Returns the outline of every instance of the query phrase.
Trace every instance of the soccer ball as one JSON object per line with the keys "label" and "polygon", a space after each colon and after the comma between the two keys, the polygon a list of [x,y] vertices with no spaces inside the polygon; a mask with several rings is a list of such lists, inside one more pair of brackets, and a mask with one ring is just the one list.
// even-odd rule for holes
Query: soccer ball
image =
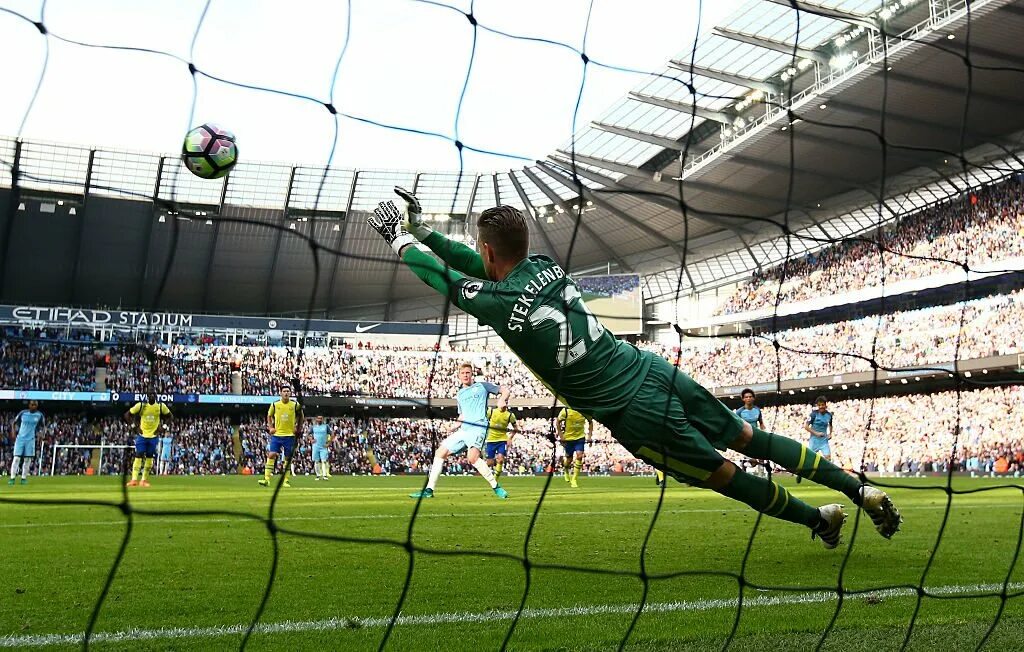
{"label": "soccer ball", "polygon": [[234,134],[216,125],[207,123],[190,130],[184,140],[181,157],[186,167],[195,175],[205,179],[213,179],[222,177],[228,174],[237,162],[238,152]]}

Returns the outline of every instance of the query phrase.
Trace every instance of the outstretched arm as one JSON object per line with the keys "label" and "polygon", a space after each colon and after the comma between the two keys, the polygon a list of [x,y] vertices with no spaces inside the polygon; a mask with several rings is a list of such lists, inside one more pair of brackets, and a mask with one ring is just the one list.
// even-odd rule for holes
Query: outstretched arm
{"label": "outstretched arm", "polygon": [[402,227],[425,245],[453,269],[468,276],[483,279],[487,278],[481,257],[475,250],[461,243],[451,240],[443,234],[434,230],[424,222],[421,207],[417,198],[410,192],[401,187],[396,186],[393,191],[406,202],[406,219]]}
{"label": "outstretched arm", "polygon": [[369,224],[422,281],[446,297],[459,308],[477,318],[480,323],[490,325],[502,322],[507,316],[501,293],[495,283],[468,278],[464,275],[444,266],[431,256],[424,253],[415,246],[416,238],[402,227],[402,215],[393,202],[382,202],[367,220]]}
{"label": "outstretched arm", "polygon": [[418,278],[441,294],[447,296],[453,303],[457,303],[458,295],[458,290],[466,280],[466,276],[452,269],[447,269],[435,259],[419,250],[415,246],[407,245],[401,250],[400,257]]}
{"label": "outstretched arm", "polygon": [[432,231],[422,242],[428,246],[431,250],[452,268],[468,276],[483,279],[487,278],[481,256],[473,249],[459,242],[453,241],[440,232]]}

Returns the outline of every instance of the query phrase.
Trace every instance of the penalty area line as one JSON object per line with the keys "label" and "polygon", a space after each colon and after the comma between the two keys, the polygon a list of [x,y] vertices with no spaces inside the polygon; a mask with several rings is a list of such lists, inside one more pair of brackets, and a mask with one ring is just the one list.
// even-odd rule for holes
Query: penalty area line
{"label": "penalty area line", "polygon": [[[249,625],[237,624],[224,626],[135,629],[93,633],[90,643],[111,643],[236,636],[244,634]],[[335,617],[316,621],[287,621],[257,624],[254,631],[258,634],[273,634],[382,628],[388,625],[390,618]],[[400,615],[395,624],[401,626],[422,626],[476,623],[490,623],[513,619],[517,613],[512,610],[493,610],[480,612],[446,612],[417,615]],[[526,608],[520,618],[534,619],[626,614],[634,613],[639,606],[636,602],[623,604],[583,605],[560,608]],[[828,603],[838,599],[835,592],[816,591],[812,592],[752,596],[744,600],[744,608]],[[82,645],[85,633],[69,634],[8,635],[0,637],[0,648],[20,648]],[[691,600],[646,604],[644,614],[700,612],[722,609],[735,609],[737,598]],[[1003,584],[929,586],[926,591],[933,595],[969,597],[973,595],[1003,591]],[[917,593],[913,588],[898,588],[846,595],[846,600],[860,601],[865,599],[914,597]],[[1015,591],[1024,588],[1024,583],[1010,583],[1006,589]]]}

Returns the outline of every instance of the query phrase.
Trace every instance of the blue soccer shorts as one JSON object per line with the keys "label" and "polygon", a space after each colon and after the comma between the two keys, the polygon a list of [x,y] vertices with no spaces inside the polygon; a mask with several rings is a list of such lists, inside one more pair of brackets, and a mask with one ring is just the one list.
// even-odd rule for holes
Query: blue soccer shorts
{"label": "blue soccer shorts", "polygon": [[268,450],[271,453],[279,454],[283,452],[286,457],[290,457],[295,446],[295,436],[283,436],[271,435]]}
{"label": "blue soccer shorts", "polygon": [[461,429],[446,437],[440,444],[452,453],[457,454],[469,448],[475,448],[479,449],[483,448],[483,442],[485,435],[485,430],[481,429],[479,433]]}
{"label": "blue soccer shorts", "polygon": [[562,442],[566,457],[572,456],[576,452],[584,453],[586,439],[582,437],[578,439],[565,441]]}
{"label": "blue soccer shorts", "polygon": [[496,442],[486,442],[485,459],[495,459],[498,454],[505,456],[507,455],[507,441],[500,441]]}
{"label": "blue soccer shorts", "polygon": [[157,451],[158,441],[158,437],[150,437],[148,438],[141,435],[136,435],[135,442],[135,449],[136,457],[155,458]]}
{"label": "blue soccer shorts", "polygon": [[14,450],[13,455],[17,457],[35,457],[35,440],[34,439],[16,439],[14,445]]}
{"label": "blue soccer shorts", "polygon": [[813,452],[817,453],[824,457],[830,457],[831,453],[829,443],[829,439],[825,437],[820,437],[810,436],[808,444],[808,449]]}
{"label": "blue soccer shorts", "polygon": [[314,444],[312,450],[312,462],[326,462],[329,458],[329,450],[327,447]]}

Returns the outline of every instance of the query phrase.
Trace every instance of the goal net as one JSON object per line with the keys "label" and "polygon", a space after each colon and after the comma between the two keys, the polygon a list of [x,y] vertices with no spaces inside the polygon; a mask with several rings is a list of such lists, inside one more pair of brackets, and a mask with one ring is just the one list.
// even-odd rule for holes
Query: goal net
{"label": "goal net", "polygon": [[54,443],[50,455],[49,476],[66,475],[122,475],[127,467],[126,461],[130,462],[132,446],[120,444],[99,443],[95,444],[72,444]]}

